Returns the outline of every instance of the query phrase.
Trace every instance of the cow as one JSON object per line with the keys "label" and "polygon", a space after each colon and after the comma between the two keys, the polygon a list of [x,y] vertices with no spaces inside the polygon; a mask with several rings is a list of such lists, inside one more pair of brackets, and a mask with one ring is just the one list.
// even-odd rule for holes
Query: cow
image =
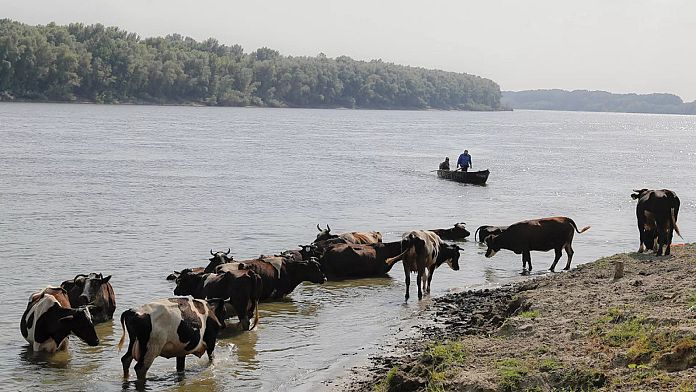
{"label": "cow", "polygon": [[116,308],[115,294],[112,286],[109,282],[111,275],[105,277],[100,273],[90,273],[89,275],[79,274],[72,279],[62,282],[60,286],[66,291],[70,302],[70,307],[75,308],[82,306],[89,306],[92,319],[95,324],[107,321],[112,319]]}
{"label": "cow", "polygon": [[539,219],[523,221],[511,225],[499,234],[488,236],[486,240],[487,250],[484,257],[491,258],[501,249],[507,249],[512,251],[516,254],[522,254],[523,271],[526,271],[526,263],[532,271],[531,251],[544,251],[555,250],[555,258],[549,270],[553,272],[557,263],[562,255],[562,249],[566,251],[568,260],[563,270],[569,270],[574,252],[572,248],[572,242],[575,232],[583,233],[591,228],[587,226],[580,231],[573,220],[567,217],[552,217]]}
{"label": "cow", "polygon": [[[209,273],[197,274],[185,268],[177,279],[174,295],[190,295],[197,299],[219,299],[224,301],[228,300],[234,311],[233,315],[237,315],[243,330],[254,329],[258,322],[258,304],[263,286],[261,279],[255,272],[246,270],[236,270],[219,273]],[[254,324],[249,329],[251,317],[254,317]]]}
{"label": "cow", "polygon": [[354,244],[368,244],[382,242],[382,235],[379,231],[361,232],[349,232],[336,235],[330,233],[330,228],[327,223],[327,229],[321,229],[317,223],[317,230],[320,232],[313,243],[318,243],[329,240],[336,240]]}
{"label": "cow", "polygon": [[96,346],[100,343],[92,321],[89,309],[85,306],[77,308],[70,308],[68,296],[63,288],[49,287],[43,290],[35,293],[30,296],[29,302],[20,322],[20,332],[30,345],[33,351],[43,351],[51,353],[58,351],[66,350],[68,345],[68,336],[72,333],[89,345]]}
{"label": "cow", "polygon": [[640,239],[639,253],[644,252],[646,246],[648,250],[655,250],[656,245],[658,246],[657,253],[658,256],[662,255],[664,246],[664,254],[669,255],[674,231],[681,237],[677,223],[680,201],[676,194],[672,191],[667,189],[657,190],[639,189],[641,190],[635,190],[631,197],[638,200],[636,208],[637,221]]}
{"label": "cow", "polygon": [[322,270],[330,279],[359,278],[382,276],[387,274],[398,260],[392,260],[391,263],[387,263],[387,259],[393,258],[402,252],[401,241],[394,241],[394,242],[371,244],[335,244],[327,249],[320,260]]}
{"label": "cow", "polygon": [[462,240],[469,236],[470,232],[466,228],[464,222],[454,224],[453,228],[443,229],[434,229],[429,231],[436,233],[441,239],[454,241],[458,240]]}
{"label": "cow", "polygon": [[[188,268],[192,271],[196,273],[209,273],[214,272],[216,267],[222,264],[234,262],[233,256],[228,256],[231,251],[229,247],[227,252],[220,251],[214,252],[211,248],[210,253],[212,256],[209,260],[209,264],[205,267],[198,267]],[[174,272],[167,276],[166,280],[175,280],[180,274],[179,270]]]}
{"label": "cow", "polygon": [[422,299],[423,291],[429,294],[431,282],[435,269],[444,263],[448,264],[452,270],[459,271],[459,251],[462,249],[458,246],[444,243],[438,235],[430,231],[417,230],[409,232],[403,234],[401,242],[402,253],[391,259],[387,259],[388,265],[402,259],[405,275],[406,290],[405,299],[409,300],[410,272],[417,272],[418,294],[419,300]]}
{"label": "cow", "polygon": [[137,361],[135,369],[138,380],[144,380],[148,371],[156,357],[177,358],[176,368],[178,372],[184,372],[186,355],[191,354],[201,357],[205,351],[211,361],[219,331],[224,328],[224,306],[221,300],[206,301],[189,297],[176,297],[151,302],[136,309],[130,309],[123,312],[120,319],[123,332],[118,344],[118,350],[121,351],[127,333],[129,337],[128,349],[121,359],[124,379],[128,379],[130,366],[133,360]]}
{"label": "cow", "polygon": [[315,259],[307,260],[295,260],[294,258],[283,256],[260,256],[259,258],[222,265],[217,267],[217,272],[232,271],[236,269],[247,270],[251,270],[260,276],[263,283],[260,300],[273,300],[280,299],[291,293],[301,282],[308,281],[312,283],[322,284],[327,280],[322,270],[320,265]]}
{"label": "cow", "polygon": [[508,228],[508,226],[493,226],[485,225],[477,228],[475,232],[475,241],[478,234],[478,243],[485,243],[487,237],[493,235],[498,235],[504,230]]}

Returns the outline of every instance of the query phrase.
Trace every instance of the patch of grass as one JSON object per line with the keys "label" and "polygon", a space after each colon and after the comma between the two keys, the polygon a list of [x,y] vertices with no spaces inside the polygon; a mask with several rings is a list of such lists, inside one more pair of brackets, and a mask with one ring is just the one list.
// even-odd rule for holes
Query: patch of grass
{"label": "patch of grass", "polygon": [[539,363],[538,367],[540,371],[544,372],[548,372],[557,369],[561,367],[561,363],[552,358],[543,358]]}
{"label": "patch of grass", "polygon": [[452,369],[464,364],[467,358],[467,353],[464,347],[463,343],[455,341],[447,341],[433,345],[425,351],[421,359],[423,363],[427,365],[427,373],[428,382],[425,390],[431,392],[445,391],[445,382]]}
{"label": "patch of grass", "polygon": [[389,390],[389,386],[391,381],[394,377],[398,371],[398,367],[395,366],[390,369],[385,376],[385,377],[382,381],[377,384],[373,386],[373,392],[386,392]]}
{"label": "patch of grass", "polygon": [[650,293],[645,296],[644,299],[647,302],[656,302],[660,301],[664,299],[662,294],[654,293]]}
{"label": "patch of grass", "polygon": [[696,292],[693,292],[687,299],[686,304],[687,308],[690,308],[696,306]]}
{"label": "patch of grass", "polygon": [[496,364],[496,369],[501,379],[499,387],[504,391],[518,391],[522,389],[522,385],[529,373],[529,369],[521,360],[513,358],[507,358],[499,361]]}
{"label": "patch of grass", "polygon": [[538,310],[530,310],[526,311],[520,312],[518,316],[521,318],[530,319],[534,319],[538,317],[540,313],[539,312]]}

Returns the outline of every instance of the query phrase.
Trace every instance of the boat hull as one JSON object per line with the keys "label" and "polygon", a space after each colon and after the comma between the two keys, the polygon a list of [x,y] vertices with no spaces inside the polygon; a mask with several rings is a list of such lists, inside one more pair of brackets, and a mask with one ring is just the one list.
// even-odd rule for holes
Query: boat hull
{"label": "boat hull", "polygon": [[484,185],[486,182],[490,173],[489,170],[478,171],[472,172],[454,171],[444,170],[437,170],[437,174],[439,178],[445,179],[458,182],[479,185]]}

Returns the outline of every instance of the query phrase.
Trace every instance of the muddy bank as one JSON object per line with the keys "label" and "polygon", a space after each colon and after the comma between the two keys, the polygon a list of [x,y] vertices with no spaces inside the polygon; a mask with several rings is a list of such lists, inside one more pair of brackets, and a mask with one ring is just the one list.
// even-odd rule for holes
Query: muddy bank
{"label": "muddy bank", "polygon": [[[509,391],[596,390],[613,391],[694,390],[696,383],[696,244],[674,247],[672,256],[658,257],[651,254],[619,254],[586,264],[568,272],[548,275],[492,290],[468,291],[437,298],[412,329],[364,366],[357,368],[335,385],[336,389],[358,391],[429,391],[446,390],[469,391]],[[614,280],[615,263],[624,263],[624,276]]]}

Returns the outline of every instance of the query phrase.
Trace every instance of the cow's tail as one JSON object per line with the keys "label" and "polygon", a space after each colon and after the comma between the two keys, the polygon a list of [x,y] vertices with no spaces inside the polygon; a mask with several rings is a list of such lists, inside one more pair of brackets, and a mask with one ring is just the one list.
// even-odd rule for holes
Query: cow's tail
{"label": "cow's tail", "polygon": [[253,300],[255,301],[255,313],[253,326],[249,329],[251,330],[255,329],[259,322],[259,301],[262,294],[263,282],[260,276],[256,275],[254,286],[254,296]]}
{"label": "cow's tail", "polygon": [[477,235],[481,229],[481,227],[478,227],[475,232],[474,235],[474,240],[477,241]]}
{"label": "cow's tail", "polygon": [[583,228],[579,230],[576,224],[572,219],[568,218],[568,220],[571,224],[577,233],[583,233],[591,228],[591,226],[586,226]]}
{"label": "cow's tail", "polygon": [[672,225],[672,226],[679,237],[683,239],[682,235],[680,233],[679,227],[678,227],[676,219],[676,213],[675,208],[671,208],[670,211],[670,217]]}
{"label": "cow's tail", "polygon": [[385,263],[390,267],[392,267],[394,264],[403,259],[403,256],[409,251],[410,247],[408,247],[404,250],[398,255],[394,257],[385,259]]}
{"label": "cow's tail", "polygon": [[131,309],[124,311],[121,315],[120,320],[122,328],[122,335],[119,341],[117,347],[119,353],[121,350],[127,334],[127,329],[125,326],[125,321],[130,318],[133,313],[134,315],[134,313]]}

